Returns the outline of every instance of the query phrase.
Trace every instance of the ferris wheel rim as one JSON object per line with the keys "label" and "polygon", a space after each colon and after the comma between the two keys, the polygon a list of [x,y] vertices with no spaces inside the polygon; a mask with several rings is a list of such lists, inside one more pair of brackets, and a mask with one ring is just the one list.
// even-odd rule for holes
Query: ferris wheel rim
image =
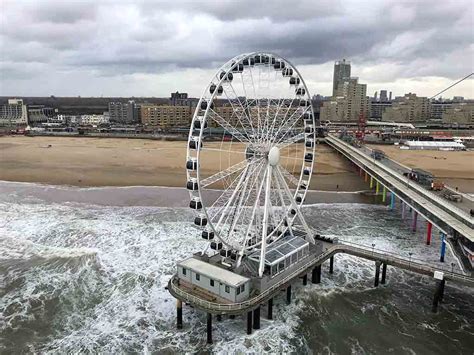
{"label": "ferris wheel rim", "polygon": [[[231,73],[236,66],[242,64],[244,60],[259,55],[264,55],[281,60],[292,68],[300,82],[299,86],[305,89],[304,97],[309,103],[311,99],[309,91],[303,77],[296,67],[289,60],[271,52],[261,51],[257,51],[235,56],[222,65],[216,72],[205,89],[199,100],[191,121],[191,125],[188,137],[187,156],[187,160],[191,155],[190,141],[196,137],[193,133],[195,130],[194,125],[198,117],[203,117],[197,141],[196,141],[198,148],[196,152],[197,169],[196,170],[197,194],[202,204],[202,213],[207,219],[210,228],[214,233],[215,237],[227,247],[236,247],[230,244],[225,239],[221,237],[215,228],[208,210],[209,206],[205,206],[202,194],[203,187],[202,185],[200,159],[201,151],[201,147],[203,140],[203,133],[205,129],[205,125],[209,117],[209,110],[213,110],[210,103],[214,102],[218,93],[216,89],[209,97],[208,93],[211,86],[216,85],[218,89],[222,84],[229,73]],[[304,147],[303,154],[310,150],[313,157],[309,165],[309,174],[307,180],[307,188],[301,189],[302,182],[304,177],[303,170],[307,167],[303,161],[294,194],[294,198],[299,195],[302,195],[301,202],[297,202],[299,207],[303,204],[309,185],[314,168],[315,152],[315,144],[309,149],[306,145],[309,135],[304,134]],[[311,113],[312,123],[312,127],[315,128],[315,121],[314,110],[311,103],[299,117],[308,111]],[[199,116],[199,112],[204,99],[208,102],[206,109],[203,115]],[[311,134],[314,143],[315,141],[314,130]],[[187,170],[187,176],[188,180],[192,177]],[[232,132],[229,132],[234,139],[238,140]],[[225,73],[223,77],[219,78],[220,73]],[[283,224],[283,219],[278,225]],[[190,190],[190,196],[194,196]],[[247,142],[241,142],[245,145]],[[218,77],[218,81],[214,80]],[[248,141],[249,145],[252,142]]]}

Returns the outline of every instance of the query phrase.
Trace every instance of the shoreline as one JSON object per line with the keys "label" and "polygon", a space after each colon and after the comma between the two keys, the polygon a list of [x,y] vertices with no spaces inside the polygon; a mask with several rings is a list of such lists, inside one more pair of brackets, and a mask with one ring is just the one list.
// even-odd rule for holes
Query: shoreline
{"label": "shoreline", "polygon": [[[134,206],[153,207],[177,207],[188,208],[189,202],[188,190],[184,187],[138,186],[110,186],[82,187],[63,185],[54,185],[38,183],[5,181],[0,181],[0,194],[5,196],[11,195],[15,201],[37,199],[50,203],[82,203],[101,206],[107,206],[130,207]],[[304,205],[331,203],[359,203],[370,204],[374,202],[373,198],[366,190],[358,191],[327,191],[309,190]],[[209,190],[207,198],[212,199],[219,190]]]}

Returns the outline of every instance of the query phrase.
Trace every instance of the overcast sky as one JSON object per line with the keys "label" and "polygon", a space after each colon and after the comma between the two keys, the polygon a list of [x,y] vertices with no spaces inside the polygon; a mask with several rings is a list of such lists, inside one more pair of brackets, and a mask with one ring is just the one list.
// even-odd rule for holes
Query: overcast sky
{"label": "overcast sky", "polygon": [[[8,1],[0,0],[1,33],[0,95],[77,96],[167,96],[176,89],[198,97],[219,66],[234,55],[255,50],[266,50],[277,53],[296,64],[307,83],[311,94],[331,95],[334,60],[346,58],[352,62],[352,74],[368,85],[368,95],[385,88],[398,96],[411,91],[426,96],[431,96],[473,71],[474,55],[473,4],[471,0],[407,1],[336,1],[256,0],[172,1]],[[444,97],[456,95],[474,98],[474,80],[470,79],[447,92]]]}

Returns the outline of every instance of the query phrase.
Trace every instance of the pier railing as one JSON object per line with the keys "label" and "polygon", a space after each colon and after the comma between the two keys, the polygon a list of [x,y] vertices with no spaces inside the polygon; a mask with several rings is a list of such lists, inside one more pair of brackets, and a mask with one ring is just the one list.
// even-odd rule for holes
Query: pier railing
{"label": "pier railing", "polygon": [[210,311],[221,312],[236,312],[254,308],[273,297],[274,293],[283,288],[293,280],[310,269],[320,264],[336,253],[344,253],[360,257],[371,260],[378,261],[404,269],[425,275],[434,275],[434,271],[443,271],[445,279],[454,281],[469,285],[474,287],[474,278],[469,276],[438,268],[415,261],[401,258],[392,253],[373,249],[367,249],[355,244],[343,242],[335,244],[320,254],[310,257],[290,274],[263,292],[243,302],[227,304],[211,302],[198,297],[186,291],[179,287],[178,280],[175,275],[169,282],[168,287],[170,291],[174,296],[194,305]]}

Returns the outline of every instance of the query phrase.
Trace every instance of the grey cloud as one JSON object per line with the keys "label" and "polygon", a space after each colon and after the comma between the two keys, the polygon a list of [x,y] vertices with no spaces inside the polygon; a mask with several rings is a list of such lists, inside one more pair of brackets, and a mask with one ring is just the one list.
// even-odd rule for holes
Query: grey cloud
{"label": "grey cloud", "polygon": [[176,72],[190,68],[215,68],[231,57],[242,52],[266,50],[278,53],[296,64],[318,65],[345,57],[351,59],[360,66],[373,66],[380,62],[393,63],[398,69],[392,73],[403,77],[436,76],[455,78],[472,66],[472,32],[473,26],[472,13],[473,5],[468,1],[429,2],[425,1],[408,2],[392,1],[373,2],[353,1],[261,1],[249,0],[227,1],[142,1],[137,4],[130,2],[74,2],[44,1],[36,3],[6,2],[1,20],[0,45],[2,49],[2,65],[11,69],[3,74],[9,79],[9,72],[21,73],[21,63],[36,62],[45,63],[51,72],[62,71],[86,70],[99,77],[109,77],[132,74]]}

